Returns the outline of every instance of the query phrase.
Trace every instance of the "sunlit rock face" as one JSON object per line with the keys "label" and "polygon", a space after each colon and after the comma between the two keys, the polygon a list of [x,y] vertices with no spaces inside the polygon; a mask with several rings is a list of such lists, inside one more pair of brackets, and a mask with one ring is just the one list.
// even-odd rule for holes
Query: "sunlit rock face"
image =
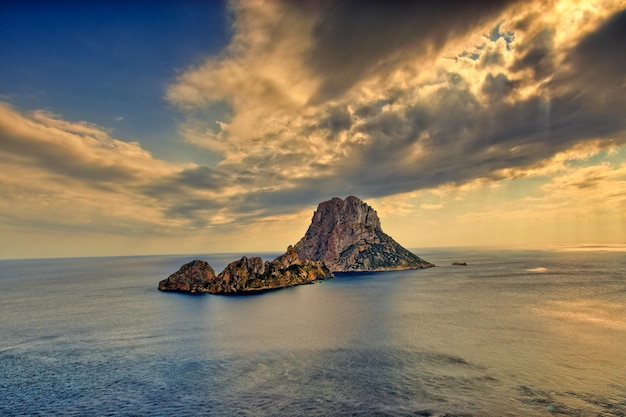
{"label": "sunlit rock face", "polygon": [[260,257],[244,257],[231,263],[216,277],[212,269],[205,261],[194,261],[185,265],[177,272],[159,283],[159,289],[163,291],[176,291],[194,293],[228,294],[249,293],[266,291],[303,284],[308,284],[321,280],[334,277],[332,273],[322,262],[300,259],[292,246],[289,246],[286,253],[271,261],[264,262]]}
{"label": "sunlit rock face", "polygon": [[356,197],[350,196],[344,200],[336,198],[320,203],[314,214],[310,225],[304,237],[293,247],[300,258],[324,262],[330,270],[336,272],[401,270],[426,268],[435,266],[407,250],[382,231],[381,224],[376,211],[371,207]]}

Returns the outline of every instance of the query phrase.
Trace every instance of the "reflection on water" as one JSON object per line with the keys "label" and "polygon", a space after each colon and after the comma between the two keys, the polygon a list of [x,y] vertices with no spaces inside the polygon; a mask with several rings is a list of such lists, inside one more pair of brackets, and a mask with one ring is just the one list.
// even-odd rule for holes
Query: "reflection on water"
{"label": "reflection on water", "polygon": [[525,270],[529,272],[543,273],[548,271],[548,269],[544,267],[537,267],[535,268],[530,268]]}
{"label": "reflection on water", "polygon": [[[491,252],[435,250],[419,254],[441,266],[459,258],[469,261],[467,269],[444,266],[427,270],[368,274],[339,274],[335,280],[251,296],[197,296],[158,293],[156,283],[189,259],[180,257],[160,257],[0,262],[0,362],[0,415],[244,415],[535,416],[558,415],[593,416],[626,416],[626,362],[622,347],[626,345],[624,253]],[[230,256],[203,257],[219,268]]]}
{"label": "reflection on water", "polygon": [[626,330],[626,304],[620,304],[599,300],[580,300],[554,301],[543,307],[538,307],[534,310],[540,315],[557,319],[561,319],[571,325],[590,324],[610,329],[621,330]]}

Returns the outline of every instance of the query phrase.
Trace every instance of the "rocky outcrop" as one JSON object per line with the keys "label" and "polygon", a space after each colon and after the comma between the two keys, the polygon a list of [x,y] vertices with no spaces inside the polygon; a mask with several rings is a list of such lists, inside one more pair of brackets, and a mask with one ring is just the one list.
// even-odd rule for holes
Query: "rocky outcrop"
{"label": "rocky outcrop", "polygon": [[244,257],[228,265],[218,276],[214,284],[210,285],[209,293],[237,293],[263,291],[311,283],[333,277],[332,272],[321,262],[300,259],[292,246],[289,246],[286,253],[272,261],[263,262],[261,258],[257,257],[248,258]]}
{"label": "rocky outcrop", "polygon": [[159,282],[158,289],[162,291],[173,291],[193,293],[202,293],[207,292],[210,285],[216,278],[214,270],[207,262],[200,260],[195,260],[182,266],[178,271],[171,275],[166,279]]}
{"label": "rocky outcrop", "polygon": [[376,211],[357,197],[351,196],[344,200],[336,198],[320,203],[314,214],[310,225],[305,235],[294,247],[296,253],[302,259],[324,262],[331,271],[339,272],[350,271],[375,271],[417,269],[435,266],[407,250],[382,231],[381,224]]}
{"label": "rocky outcrop", "polygon": [[[271,261],[264,262],[260,257],[244,257],[231,263],[218,275],[204,280],[190,292],[206,292],[214,294],[228,294],[249,293],[265,291],[309,283],[333,277],[332,272],[321,262],[300,259],[292,246],[289,246],[286,253]],[[184,289],[190,286],[179,286],[174,290],[166,289],[165,282],[176,275],[175,282],[186,282],[180,275],[186,273],[194,273],[192,268],[186,268],[198,260],[184,266],[177,272],[159,284],[159,289],[167,291],[188,291]],[[189,280],[202,274],[194,274]]]}
{"label": "rocky outcrop", "polygon": [[233,294],[258,292],[310,283],[333,277],[332,271],[343,272],[404,270],[427,268],[435,266],[407,250],[382,231],[381,224],[376,211],[356,197],[350,196],[344,200],[336,198],[320,203],[314,214],[310,225],[305,235],[294,247],[289,246],[286,253],[271,261],[264,262],[260,257],[244,257],[231,263],[217,276],[207,262],[197,260],[185,265],[178,271],[159,283],[159,289],[163,291],[180,291],[194,293]]}
{"label": "rocky outcrop", "polygon": [[460,262],[456,261],[451,264],[454,266],[466,266],[468,265],[467,262]]}

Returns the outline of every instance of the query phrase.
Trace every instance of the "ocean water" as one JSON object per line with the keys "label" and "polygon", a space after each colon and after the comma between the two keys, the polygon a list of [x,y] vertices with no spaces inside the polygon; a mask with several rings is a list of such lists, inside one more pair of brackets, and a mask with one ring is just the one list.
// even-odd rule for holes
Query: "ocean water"
{"label": "ocean water", "polygon": [[[157,282],[198,256],[131,257],[0,261],[0,416],[520,416],[626,416],[626,253],[530,251],[484,251],[461,249],[423,249],[415,252],[440,267],[417,271],[342,274],[321,283],[248,296],[189,295],[157,292]],[[201,255],[218,271],[239,255]],[[451,266],[452,261],[468,261],[468,267]]]}

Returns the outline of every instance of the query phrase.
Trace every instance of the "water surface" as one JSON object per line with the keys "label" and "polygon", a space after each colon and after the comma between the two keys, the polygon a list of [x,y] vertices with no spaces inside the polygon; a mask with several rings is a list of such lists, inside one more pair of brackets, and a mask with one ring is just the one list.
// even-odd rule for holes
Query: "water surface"
{"label": "water surface", "polygon": [[[626,254],[594,252],[482,251],[459,249],[417,250],[419,255],[440,267],[416,271],[342,274],[321,283],[248,296],[197,296],[158,292],[157,282],[198,256],[169,256],[0,261],[0,415],[60,415],[263,416],[286,415],[319,416],[333,415],[446,416],[626,416]],[[239,255],[203,255],[217,271]],[[467,267],[449,265],[454,261],[468,261]],[[279,254],[262,254],[266,260]]]}

